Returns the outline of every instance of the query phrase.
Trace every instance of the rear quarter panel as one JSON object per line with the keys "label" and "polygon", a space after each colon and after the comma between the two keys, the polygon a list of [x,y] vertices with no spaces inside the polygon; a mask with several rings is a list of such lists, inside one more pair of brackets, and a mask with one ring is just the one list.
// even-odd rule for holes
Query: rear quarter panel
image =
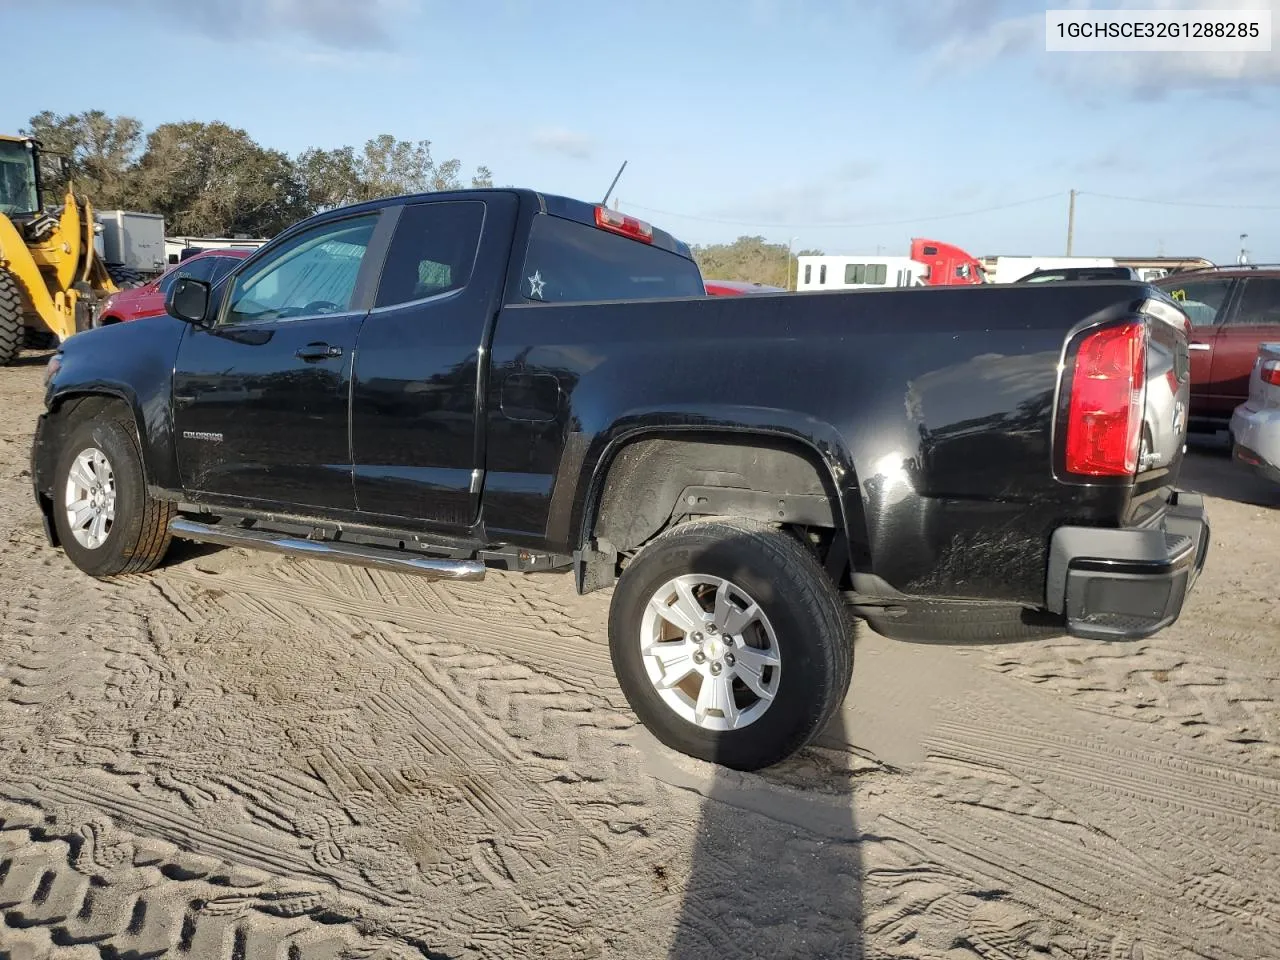
{"label": "rear quarter panel", "polygon": [[1151,291],[1145,284],[1119,282],[1044,289],[988,286],[566,305],[521,305],[504,309],[491,346],[495,392],[511,374],[554,376],[562,396],[557,416],[523,429],[504,416],[491,395],[490,478],[518,466],[533,494],[498,524],[510,538],[566,551],[579,547],[590,525],[590,504],[612,457],[629,439],[684,431],[775,435],[800,443],[825,470],[841,503],[855,565],[909,594],[1042,601],[1046,546],[1052,529],[1062,523],[1118,524],[1129,509],[1131,490],[1117,486],[1063,484],[1052,478],[1050,442],[1058,364],[1067,331],[1089,316],[1134,305]]}

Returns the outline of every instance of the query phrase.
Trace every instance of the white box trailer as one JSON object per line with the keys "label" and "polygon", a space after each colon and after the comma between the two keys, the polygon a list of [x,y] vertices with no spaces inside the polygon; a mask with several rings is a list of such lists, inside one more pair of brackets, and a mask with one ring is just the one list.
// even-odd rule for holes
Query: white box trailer
{"label": "white box trailer", "polygon": [[99,229],[95,231],[95,248],[105,263],[117,273],[122,267],[125,271],[148,277],[158,275],[166,268],[165,243],[165,224],[163,215],[121,210],[95,210],[94,215]]}
{"label": "white box trailer", "polygon": [[798,257],[797,291],[811,291],[849,289],[866,289],[921,286],[926,284],[928,266],[909,257],[896,256],[823,255]]}

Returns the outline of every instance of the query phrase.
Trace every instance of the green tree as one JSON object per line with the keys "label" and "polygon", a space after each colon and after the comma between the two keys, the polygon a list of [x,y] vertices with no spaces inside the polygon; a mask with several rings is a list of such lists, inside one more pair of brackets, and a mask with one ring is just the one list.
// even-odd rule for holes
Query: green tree
{"label": "green tree", "polygon": [[[310,148],[295,159],[257,143],[244,131],[219,122],[190,121],[162,124],[147,134],[138,119],[95,111],[64,115],[45,110],[30,119],[27,132],[40,139],[48,151],[69,157],[70,175],[79,190],[99,208],[117,207],[163,214],[170,234],[223,235],[241,233],[265,237],[316,211],[392,195],[458,189],[463,186],[459,159],[435,160],[428,140],[404,141],[386,133],[366,142],[363,147]],[[64,190],[66,179],[53,164],[46,179],[52,197]],[[479,165],[470,179],[471,187],[493,186],[491,169]]]}
{"label": "green tree", "polygon": [[170,234],[271,236],[311,212],[307,192],[290,158],[282,152],[261,147],[243,130],[220,123],[186,122],[162,124],[148,135],[146,148],[137,165],[135,203],[143,209],[163,214]]}
{"label": "green tree", "polygon": [[[360,153],[350,146],[333,149],[313,148],[303,152],[296,161],[299,173],[305,184],[309,201],[319,210],[367,200],[396,195],[461,189],[463,185],[460,179],[461,162],[457,159],[438,161],[432,155],[430,140],[410,141],[398,140],[388,133],[367,141]],[[487,167],[480,166],[471,180],[472,187],[492,186],[492,173]]]}
{"label": "green tree", "polygon": [[[58,115],[50,111],[44,111],[30,118],[26,133],[40,140],[45,150],[68,157],[71,178],[79,191],[85,193],[99,208],[127,207],[132,194],[132,175],[142,142],[143,126],[137,119],[125,116],[112,117],[97,109],[77,114]],[[57,165],[49,165],[44,171],[50,199],[66,190],[66,179]]]}
{"label": "green tree", "polygon": [[704,277],[708,279],[736,280],[782,287],[788,286],[788,276],[793,288],[798,267],[797,257],[808,255],[821,255],[820,250],[802,250],[793,252],[789,258],[787,245],[767,242],[763,236],[741,236],[730,244],[693,245],[692,252]]}

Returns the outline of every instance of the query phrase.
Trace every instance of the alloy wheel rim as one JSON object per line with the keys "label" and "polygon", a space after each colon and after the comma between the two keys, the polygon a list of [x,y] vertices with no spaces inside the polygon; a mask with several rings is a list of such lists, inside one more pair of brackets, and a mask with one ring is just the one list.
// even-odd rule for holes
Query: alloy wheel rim
{"label": "alloy wheel rim", "polygon": [[114,474],[109,459],[98,449],[90,446],[77,455],[69,471],[64,493],[64,507],[69,527],[76,541],[86,549],[98,549],[106,542],[114,525],[116,490]]}
{"label": "alloy wheel rim", "polygon": [[702,573],[679,576],[659,586],[646,605],[642,619],[639,640],[646,673],[656,692],[670,709],[685,720],[705,730],[723,732],[742,729],[759,720],[772,705],[779,687],[782,663],[776,634],[764,610],[745,590],[726,579]]}

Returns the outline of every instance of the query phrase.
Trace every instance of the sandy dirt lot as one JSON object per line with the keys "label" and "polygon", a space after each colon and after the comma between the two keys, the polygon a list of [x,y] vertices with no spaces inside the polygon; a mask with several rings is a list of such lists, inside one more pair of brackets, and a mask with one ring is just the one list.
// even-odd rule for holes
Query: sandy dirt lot
{"label": "sandy dirt lot", "polygon": [[852,695],[819,746],[765,775],[735,775],[661,750],[634,721],[612,678],[604,633],[608,596],[577,597],[567,576],[493,577],[481,584],[452,586],[321,563],[179,544],[163,570],[110,584],[91,581],[44,543],[29,490],[29,434],[40,404],[42,359],[0,374],[0,957],[137,957],[776,958],[1262,958],[1280,953],[1280,495],[1212,451],[1190,458],[1184,484],[1209,495],[1214,539],[1207,569],[1177,626],[1146,642],[1118,645],[1068,640],[960,648],[902,645],[859,630]]}

